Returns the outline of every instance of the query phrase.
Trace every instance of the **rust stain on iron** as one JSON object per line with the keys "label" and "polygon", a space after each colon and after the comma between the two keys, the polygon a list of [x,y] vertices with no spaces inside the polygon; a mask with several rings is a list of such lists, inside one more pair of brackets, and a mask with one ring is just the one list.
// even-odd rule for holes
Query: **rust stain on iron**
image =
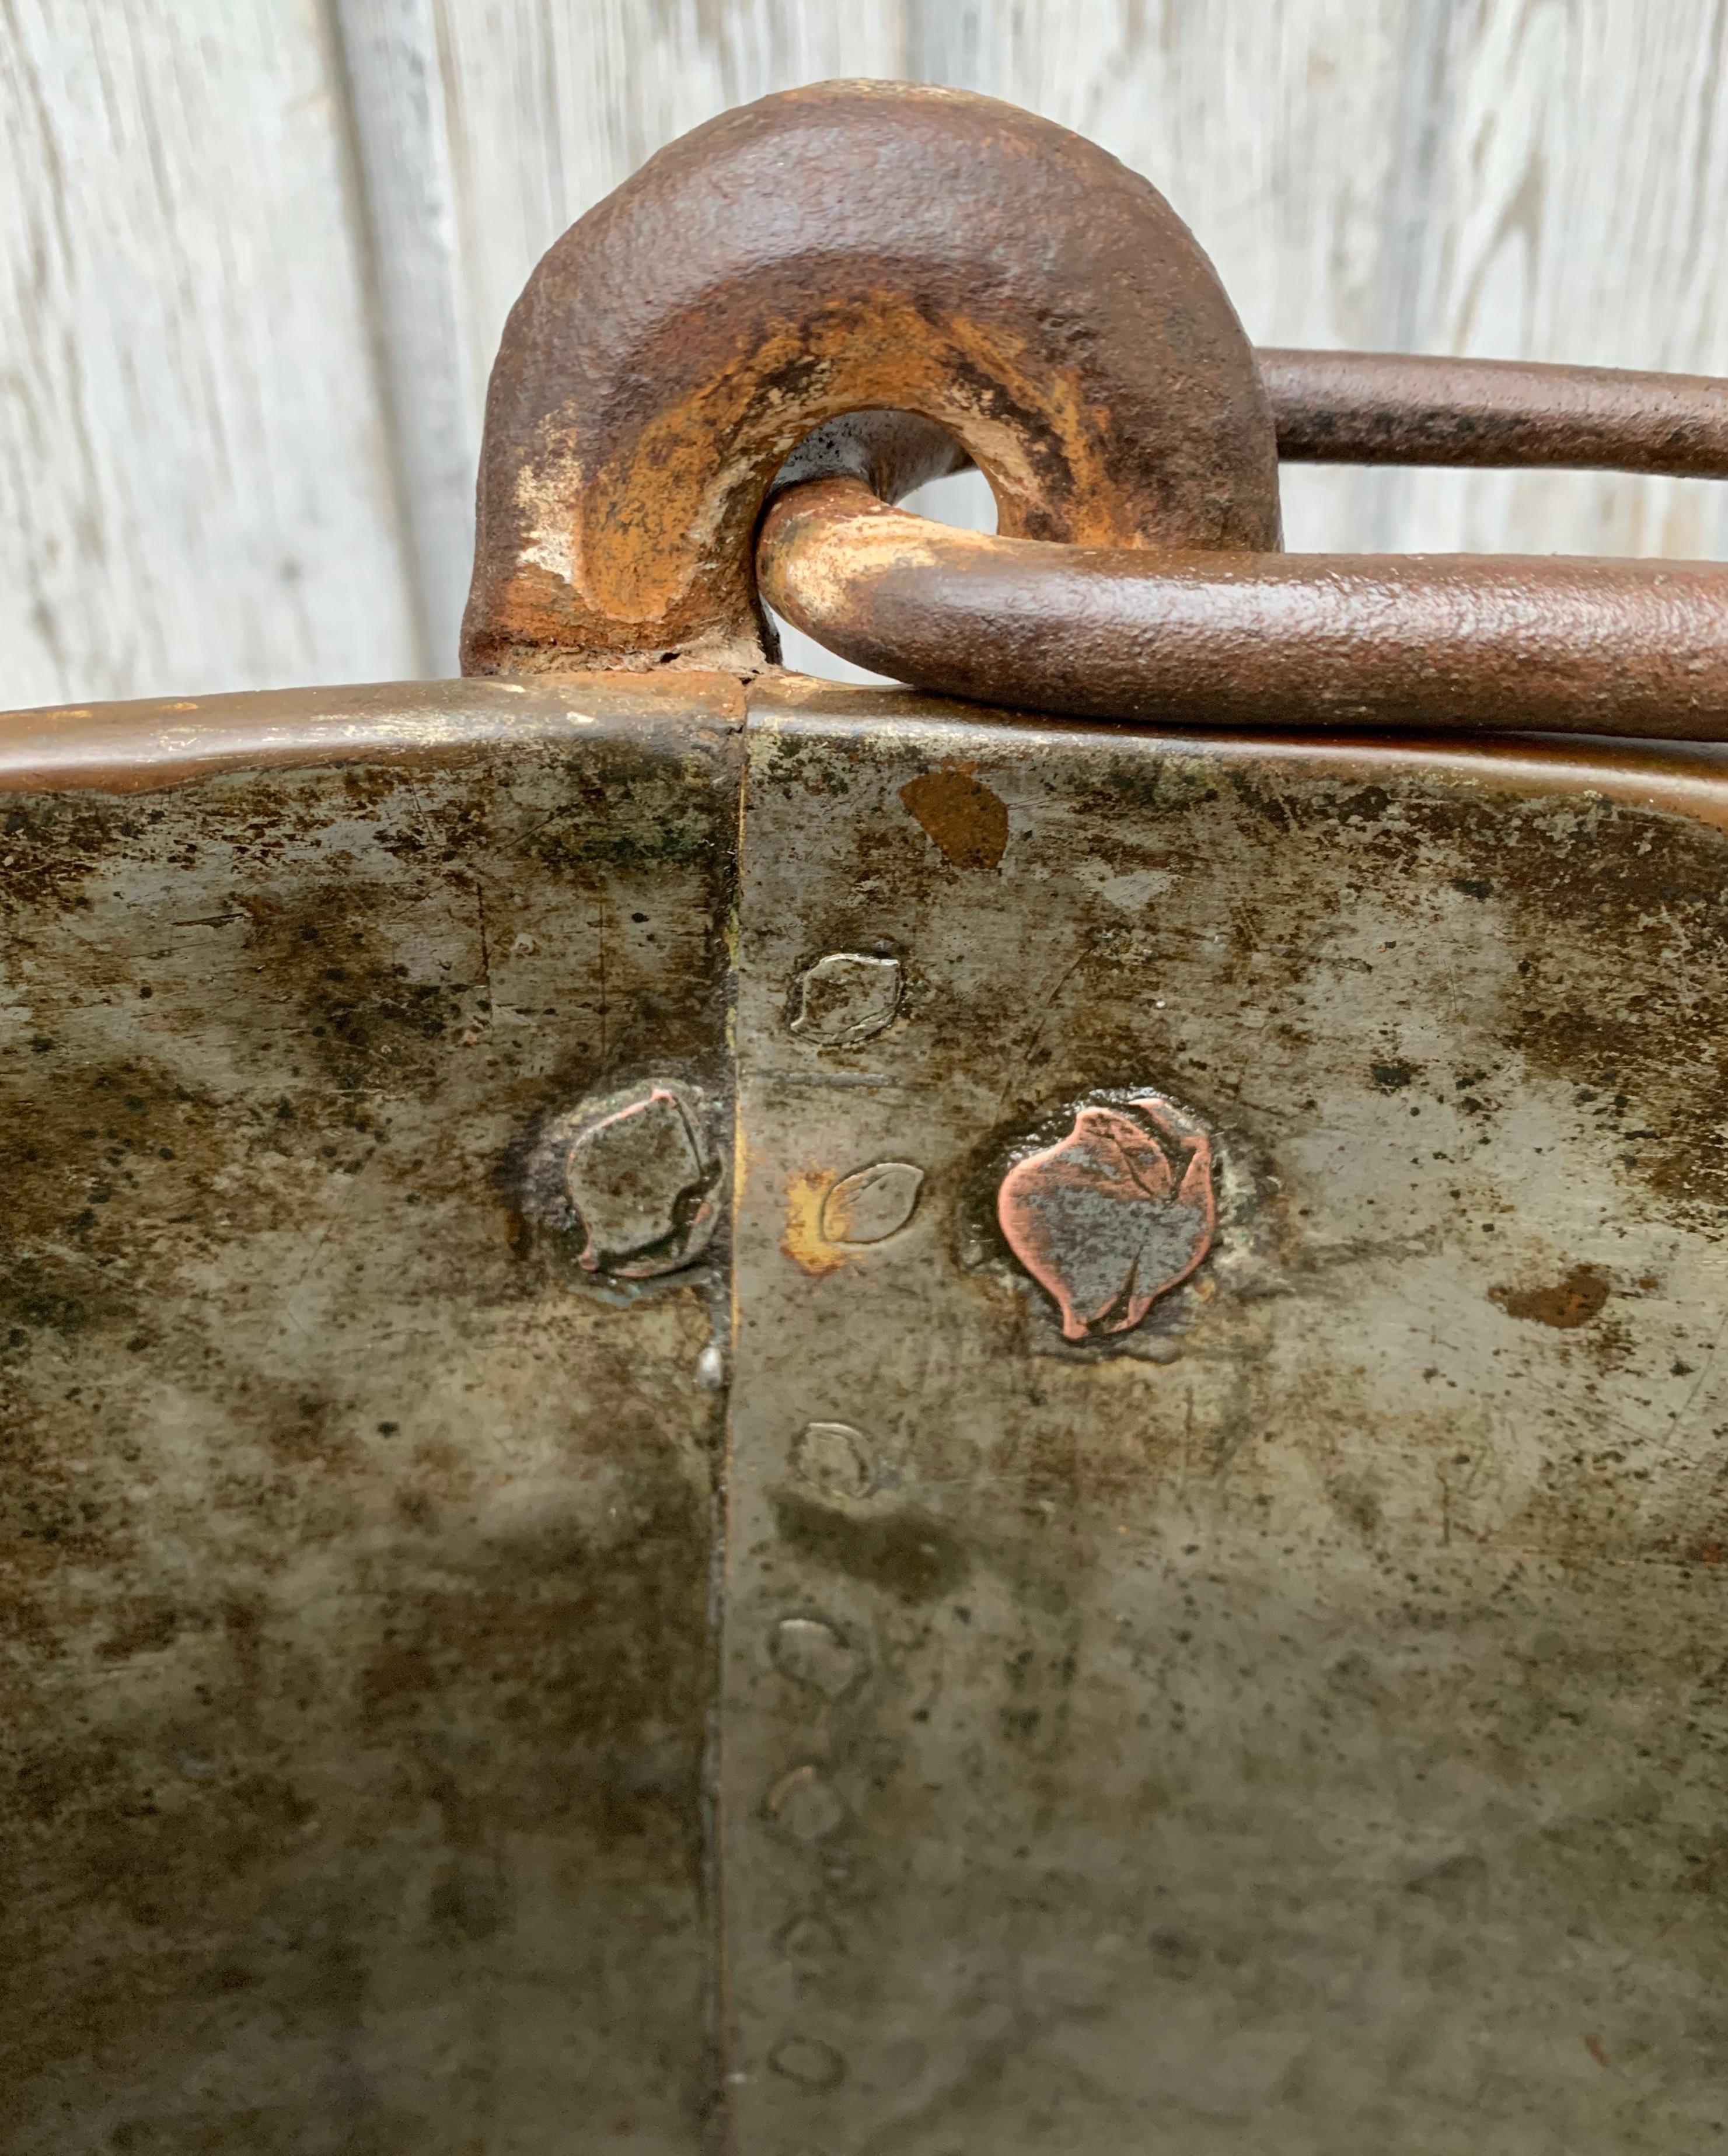
{"label": "rust stain on iron", "polygon": [[1007,844],[1009,832],[1007,805],[975,774],[975,767],[967,764],[930,772],[901,787],[898,797],[947,860],[958,869],[993,870],[1000,865]]}
{"label": "rust stain on iron", "polygon": [[811,1277],[820,1278],[842,1267],[847,1261],[846,1253],[828,1238],[823,1229],[823,1207],[837,1178],[832,1171],[813,1169],[794,1174],[787,1187],[786,1225],[779,1245],[784,1255]]}
{"label": "rust stain on iron", "polygon": [[1187,1278],[1204,1260],[1216,1228],[1212,1150],[1207,1136],[1164,1096],[1149,1093],[1122,1106],[1082,1107],[1066,1137],[1016,1163],[1004,1178],[998,1196],[998,1221],[1016,1257],[1058,1303],[1064,1337],[1071,1340],[1127,1331],[1141,1322],[1155,1301]]}
{"label": "rust stain on iron", "polygon": [[1540,1288],[1519,1290],[1504,1286],[1491,1287],[1489,1298],[1515,1318],[1537,1322],[1560,1330],[1574,1330],[1590,1322],[1602,1310],[1610,1291],[1607,1278],[1597,1269],[1587,1265],[1574,1265],[1559,1282]]}
{"label": "rust stain on iron", "polygon": [[[727,113],[666,149],[549,249],[509,319],[490,385],[480,479],[475,580],[464,625],[464,671],[523,675],[635,665],[757,669],[777,654],[757,597],[752,545],[764,499],[788,457],[830,421],[841,427],[811,469],[859,470],[897,490],[955,465],[957,444],[990,477],[1003,531],[1094,545],[1267,548],[1278,543],[1276,444],[1270,409],[1248,342],[1210,263],[1157,191],[1083,138],[994,100],[908,85],[845,83],[803,87]],[[885,454],[866,438],[885,429],[897,446]]]}

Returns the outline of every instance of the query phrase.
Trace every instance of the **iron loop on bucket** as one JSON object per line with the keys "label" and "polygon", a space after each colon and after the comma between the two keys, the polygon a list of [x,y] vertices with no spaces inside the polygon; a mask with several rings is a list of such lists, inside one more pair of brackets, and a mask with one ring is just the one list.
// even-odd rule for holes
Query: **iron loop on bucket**
{"label": "iron loop on bucket", "polygon": [[[1558,557],[1290,556],[1279,552],[1278,459],[1594,466],[1728,477],[1728,384],[1705,378],[1385,355],[1252,351],[1210,263],[1158,192],[1080,136],[995,100],[905,85],[839,82],[783,94],[727,114],[666,149],[549,250],[509,319],[490,390],[463,670],[531,675],[596,668],[712,667],[754,673],[779,655],[762,598],[831,649],[921,689],[1064,714],[1234,726],[1550,730],[1704,740],[1728,735],[1728,567]],[[971,459],[985,473],[999,507],[997,536],[957,532],[890,506],[923,479]]]}
{"label": "iron loop on bucket", "polygon": [[556,243],[535,272],[507,325],[489,393],[480,480],[476,572],[464,627],[463,668],[468,674],[671,665],[759,669],[776,656],[757,593],[753,541],[770,484],[789,455],[827,421],[876,411],[912,415],[890,423],[853,418],[826,439],[827,470],[866,469],[901,487],[952,461],[956,441],[990,480],[1003,531],[1031,539],[1116,547],[1269,549],[1279,543],[1276,443],[1265,391],[1247,337],[1208,260],[1156,189],[1077,135],[990,99],[900,84],[836,83],[788,92],[726,114],[664,150]]}

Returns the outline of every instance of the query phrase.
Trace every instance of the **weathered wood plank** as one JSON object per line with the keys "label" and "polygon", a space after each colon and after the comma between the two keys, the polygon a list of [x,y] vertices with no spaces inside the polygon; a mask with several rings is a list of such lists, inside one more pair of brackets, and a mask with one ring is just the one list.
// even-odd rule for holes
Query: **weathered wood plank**
{"label": "weathered wood plank", "polygon": [[[3,432],[5,701],[450,669],[471,546],[472,473],[486,377],[506,312],[543,249],[661,143],[720,109],[778,86],[842,73],[939,80],[1011,98],[1094,136],[1162,186],[1207,246],[1255,337],[1728,370],[1728,18],[1722,2],[1628,11],[1611,0],[1304,0],[1091,1],[1024,0],[736,0],[546,8],[536,0],[331,0],[334,54],[312,7],[15,3],[0,25],[8,182],[0,214],[10,305]],[[1728,551],[1728,492],[1697,483],[1566,475],[1362,473],[1310,469],[1286,478],[1293,546],[1471,547],[1715,554]],[[971,522],[988,513],[976,482],[948,489],[943,513]]]}
{"label": "weathered wood plank", "polygon": [[0,703],[410,674],[419,665],[348,218],[342,131],[317,10],[262,0],[14,0],[0,15],[0,290],[6,390],[0,421]]}
{"label": "weathered wood plank", "polygon": [[[1487,0],[1449,15],[1434,92],[1432,187],[1418,237],[1423,258],[1412,331],[1420,348],[1728,374],[1728,8],[1664,1],[1631,11],[1609,0]],[[1397,482],[1386,541],[1400,547],[1532,550],[1712,557],[1728,552],[1728,489],[1706,482],[1625,479],[1592,474],[1407,475]]]}
{"label": "weathered wood plank", "polygon": [[722,8],[684,1],[647,8],[630,0],[591,0],[579,8],[543,8],[535,0],[429,0],[440,54],[457,219],[457,255],[475,396],[481,395],[505,316],[538,256],[573,220],[610,191],[664,143],[727,107],[802,81],[839,75],[891,75],[901,72],[900,8],[876,0],[837,10],[799,0],[736,0]]}
{"label": "weathered wood plank", "polygon": [[429,671],[442,677],[456,673],[458,631],[472,564],[475,479],[479,449],[481,357],[468,351],[458,305],[455,211],[439,42],[429,0],[337,0],[332,18],[353,139],[367,268],[406,536]]}

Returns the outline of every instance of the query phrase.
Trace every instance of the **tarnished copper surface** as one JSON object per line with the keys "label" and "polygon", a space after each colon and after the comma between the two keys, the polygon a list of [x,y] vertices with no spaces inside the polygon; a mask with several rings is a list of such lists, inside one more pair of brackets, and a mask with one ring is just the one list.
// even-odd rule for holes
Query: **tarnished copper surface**
{"label": "tarnished copper surface", "polygon": [[[1377,788],[1432,774],[1468,792],[1477,788],[1520,797],[1589,803],[1597,798],[1687,819],[1728,833],[1728,744],[1504,737],[1263,731],[1250,733],[1160,726],[1155,736],[1165,754],[1202,756],[1237,784],[1255,771],[1319,774]],[[1005,707],[989,709],[887,686],[873,690],[777,670],[749,685],[747,701],[753,721],[769,714],[794,711],[810,720],[843,721],[866,730],[874,718],[914,711],[931,724],[952,722],[951,746],[931,768],[950,770],[965,766],[974,726],[987,721],[1006,738],[1036,742],[1050,755],[1061,755],[1071,741],[1105,731],[1096,725]]]}
{"label": "tarnished copper surface", "polygon": [[481,463],[476,574],[463,635],[465,672],[527,674],[636,665],[759,667],[769,654],[751,562],[751,536],[771,480],[786,456],[821,423],[864,408],[895,408],[946,428],[990,476],[1005,531],[1101,545],[1272,547],[1278,534],[1273,420],[1247,341],[1209,263],[1156,190],[1083,138],[1008,105],[954,91],[891,84],[841,83],[794,90],[724,115],[666,149],[553,246],[510,316],[491,382]]}
{"label": "tarnished copper surface", "polygon": [[1071,714],[1240,727],[1351,726],[1534,731],[1710,740],[1728,737],[1728,567],[1711,563],[1536,557],[1171,553],[1063,547],[959,531],[882,504],[858,480],[831,477],[788,490],[769,510],[758,553],[763,589],[775,608],[830,648],[861,664],[933,690]]}
{"label": "tarnished copper surface", "polygon": [[[779,680],[752,689],[738,923],[738,1158],[720,1798],[733,2147],[853,2155],[1076,2154],[1674,2156],[1705,2144],[1728,2092],[1715,2001],[1727,1978],[1718,1785],[1727,1726],[1722,1325],[1728,1082],[1725,783],[1707,752],[1202,737],[970,713],[902,695]],[[1211,1135],[1218,1221],[1207,1259],[1130,1331],[1069,1339],[999,1229],[1000,1178],[1030,1134],[1155,1087]],[[923,1171],[917,1210],[900,1233],[818,1270],[786,1236],[788,1190],[890,1158]],[[905,973],[894,1024],[851,1044],[789,1033],[790,986],[815,952],[891,946]],[[1008,840],[994,866],[950,859],[913,811],[922,778],[959,769],[1005,808]]]}
{"label": "tarnished copper surface", "polygon": [[716,2084],[704,1782],[713,1647],[709,1582],[723,1426],[724,1254],[640,1285],[585,1273],[577,1232],[538,1217],[526,1182],[538,1137],[576,1104],[651,1075],[728,1110],[727,935],[742,736],[737,685],[617,680],[562,698],[460,683],[0,717],[0,2147],[10,2156],[306,2156],[704,2150]]}
{"label": "tarnished copper surface", "polygon": [[692,720],[707,739],[741,727],[745,705],[737,676],[690,671],[674,682],[651,673],[591,678],[568,688],[535,682],[462,680],[374,684],[43,707],[0,714],[0,792],[147,793],[232,771],[258,771],[362,762],[393,768],[447,765],[503,748],[563,745],[575,751],[596,734],[623,723],[644,742],[683,743]]}
{"label": "tarnished copper surface", "polygon": [[[1409,567],[1278,560],[1268,409],[1216,281],[1157,198],[1077,140],[977,100],[854,85],[774,100],[678,146],[548,258],[496,379],[470,662],[538,676],[0,716],[0,1577],[13,1634],[0,1675],[0,2145],[8,2156],[954,2156],[954,2152],[1661,2156],[1705,2146],[1724,2118],[1725,1486],[1728,774],[1710,750],[1215,732],[1219,716],[1544,725],[1704,732],[1724,696],[1720,586],[1701,565]],[[781,446],[803,436],[764,561],[839,619],[861,563],[933,670],[1180,726],[1086,725],[794,679],[678,670],[759,663],[749,526]],[[869,506],[954,456],[937,419],[982,456],[1011,536],[977,541]],[[1572,445],[1663,453],[1599,405]],[[1542,449],[1504,397],[1478,440]],[[1032,602],[1068,576],[1078,611],[1053,629]]]}
{"label": "tarnished copper surface", "polygon": [[[741,727],[702,690],[681,728],[661,679],[618,676],[507,729],[494,684],[429,693],[337,696],[321,754],[310,698],[243,767],[244,710],[140,793],[68,754],[54,785],[13,783],[0,895],[5,1586],[19,1620],[0,1731],[9,1759],[0,2138],[6,2152],[408,2147],[443,2156],[998,2146],[1377,2156],[1388,2146],[1672,2156],[1720,2106],[1720,2046],[1695,1999],[1725,1982],[1711,1825],[1721,1718],[1720,1204],[1728,1101],[1720,904],[1728,783],[1710,751],[1135,733],[773,676]],[[1217,1217],[1206,1258],[1129,1330],[1071,1335],[1000,1230],[1002,1176],[1093,1109],[1159,1092],[1207,1132]],[[583,1232],[539,1207],[537,1149],[645,1087],[726,1103],[738,1074],[740,1146],[707,1250],[659,1281],[582,1267]],[[157,741],[149,706],[49,728],[60,743]],[[0,720],[19,778],[41,752],[29,714]]]}
{"label": "tarnished copper surface", "polygon": [[1471,466],[1545,466],[1607,469],[1704,478],[1728,478],[1728,382],[1715,377],[1585,367],[1401,354],[1260,348],[1256,356],[1274,413],[1280,456],[1286,460]]}
{"label": "tarnished copper surface", "polygon": [[1058,1305],[1065,1338],[1129,1331],[1141,1322],[1156,1298],[1182,1282],[1202,1262],[1216,1228],[1211,1142],[1206,1133],[1163,1096],[1149,1093],[1116,1105],[1089,1105],[1080,1109],[1064,1137],[1018,1160],[1002,1180],[997,1198],[997,1217],[1011,1250]]}

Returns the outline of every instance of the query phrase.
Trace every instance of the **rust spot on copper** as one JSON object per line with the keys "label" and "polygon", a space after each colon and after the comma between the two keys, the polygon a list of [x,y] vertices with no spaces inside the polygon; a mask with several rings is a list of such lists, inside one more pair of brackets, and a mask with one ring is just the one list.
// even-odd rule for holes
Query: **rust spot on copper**
{"label": "rust spot on copper", "polygon": [[1546,1287],[1520,1290],[1498,1286],[1489,1290],[1489,1298],[1512,1317],[1568,1331],[1585,1325],[1602,1311],[1610,1292],[1607,1277],[1595,1266],[1574,1265],[1560,1281]]}
{"label": "rust spot on copper", "polygon": [[966,764],[926,773],[899,788],[900,798],[944,856],[956,868],[993,870],[1000,864],[1009,836],[1007,805],[975,774],[975,767]]}
{"label": "rust spot on copper", "polygon": [[787,1187],[786,1224],[779,1245],[784,1255],[812,1277],[822,1277],[842,1267],[854,1250],[885,1241],[906,1226],[915,1211],[924,1173],[913,1163],[885,1160],[837,1178],[833,1171],[811,1168],[791,1176]]}
{"label": "rust spot on copper", "polygon": [[998,1221],[1017,1259],[1058,1303],[1064,1337],[1072,1341],[1129,1330],[1140,1322],[1157,1297],[1185,1281],[1204,1260],[1216,1227],[1211,1140],[1182,1111],[1162,1096],[1149,1093],[1120,1106],[1083,1106],[1065,1138],[1016,1163],[1004,1178],[998,1197]]}

